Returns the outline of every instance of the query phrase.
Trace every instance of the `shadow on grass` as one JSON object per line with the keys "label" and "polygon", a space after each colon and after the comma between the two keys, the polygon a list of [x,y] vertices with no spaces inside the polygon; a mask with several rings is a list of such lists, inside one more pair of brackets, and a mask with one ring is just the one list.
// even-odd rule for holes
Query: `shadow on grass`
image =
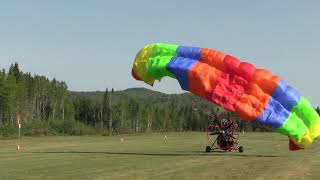
{"label": "shadow on grass", "polygon": [[266,157],[270,158],[277,157],[283,157],[285,156],[265,155],[260,155],[241,153],[243,154],[238,153],[234,153],[219,151],[207,153],[200,151],[193,151],[189,152],[183,151],[185,152],[167,153],[153,153],[133,152],[110,152],[92,151],[50,151],[46,152],[33,152],[31,153],[48,154],[98,154],[117,155],[125,155],[144,156],[175,156],[173,157],[184,156],[224,156],[249,157]]}

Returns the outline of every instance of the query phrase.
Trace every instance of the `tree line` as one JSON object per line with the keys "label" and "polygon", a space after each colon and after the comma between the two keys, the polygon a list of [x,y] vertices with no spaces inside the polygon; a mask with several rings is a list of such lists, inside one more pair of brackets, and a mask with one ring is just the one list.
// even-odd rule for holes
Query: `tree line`
{"label": "tree line", "polygon": [[20,71],[17,62],[16,64],[11,65],[7,73],[4,68],[0,74],[0,124],[14,123],[16,115],[19,114],[24,117],[25,122],[36,120],[48,121],[50,119],[60,118],[59,119],[71,118],[73,109],[72,104],[68,95],[68,91],[66,83],[63,81],[57,81],[56,79],[50,80],[44,76],[35,75],[33,76],[29,73],[24,73]]}
{"label": "tree line", "polygon": [[[16,135],[17,132],[16,117],[20,116],[22,120],[22,133],[25,135],[77,135],[96,134],[109,135],[123,133],[156,132],[163,131],[205,131],[208,123],[210,121],[209,114],[230,116],[238,121],[242,130],[247,131],[274,131],[272,129],[257,123],[249,123],[241,121],[239,117],[234,114],[225,111],[221,108],[188,93],[169,95],[141,88],[135,88],[122,91],[115,91],[112,89],[107,89],[103,92],[70,92],[66,83],[55,79],[51,80],[44,76],[34,75],[20,71],[18,63],[13,63],[8,70],[2,69],[0,73],[0,135],[5,136]],[[320,112],[319,107],[316,111]]]}

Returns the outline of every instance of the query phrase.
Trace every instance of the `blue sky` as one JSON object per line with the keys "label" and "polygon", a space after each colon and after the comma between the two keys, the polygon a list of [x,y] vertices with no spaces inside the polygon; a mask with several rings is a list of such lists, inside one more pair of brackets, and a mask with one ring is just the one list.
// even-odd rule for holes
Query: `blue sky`
{"label": "blue sky", "polygon": [[82,91],[103,90],[107,87],[113,87],[118,90],[134,87],[146,87],[168,93],[175,93],[182,92],[177,82],[168,78],[152,87],[148,87],[144,83],[135,81],[131,76],[130,72],[134,56],[144,45],[155,42],[162,42],[218,49],[241,59],[252,63],[261,68],[265,68],[282,77],[302,94],[310,98],[314,105],[320,105],[318,74],[320,62],[320,10],[320,1],[280,1],[276,0],[262,1],[184,1],[165,0],[159,1],[90,0],[82,0],[27,1],[9,0],[0,2],[0,68],[7,68],[11,63],[17,61],[20,65],[22,70],[66,81],[70,90]]}

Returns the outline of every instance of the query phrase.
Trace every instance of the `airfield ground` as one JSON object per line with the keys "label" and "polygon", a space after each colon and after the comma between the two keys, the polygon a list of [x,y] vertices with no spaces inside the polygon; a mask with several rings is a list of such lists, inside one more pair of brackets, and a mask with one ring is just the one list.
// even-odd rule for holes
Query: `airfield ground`
{"label": "airfield ground", "polygon": [[[82,137],[24,137],[20,140],[14,139],[0,139],[0,179],[283,179],[320,179],[320,143],[316,143],[309,149],[297,152],[289,152],[287,145],[287,138],[276,133],[249,133],[241,134],[240,142],[245,148],[245,152],[241,154],[237,152],[227,153],[216,152],[204,153],[207,143],[205,134],[196,132],[186,132],[182,133],[161,133],[130,135],[125,135],[109,137],[86,136]],[[20,151],[15,150],[18,143],[21,147]]]}

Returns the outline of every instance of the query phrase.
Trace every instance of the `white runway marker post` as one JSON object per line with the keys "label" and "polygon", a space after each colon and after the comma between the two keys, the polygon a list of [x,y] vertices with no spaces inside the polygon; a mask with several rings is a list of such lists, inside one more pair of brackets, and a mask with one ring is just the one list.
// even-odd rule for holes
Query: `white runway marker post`
{"label": "white runway marker post", "polygon": [[18,124],[19,130],[19,139],[21,139],[21,124]]}
{"label": "white runway marker post", "polygon": [[17,113],[16,118],[16,122],[18,126],[18,128],[19,140],[21,137],[21,118],[19,113]]}
{"label": "white runway marker post", "polygon": [[[21,138],[21,118],[19,113],[17,113],[16,118],[16,122],[18,126],[18,131],[19,141]],[[16,147],[16,149],[18,152],[21,148],[20,144],[19,143]]]}

